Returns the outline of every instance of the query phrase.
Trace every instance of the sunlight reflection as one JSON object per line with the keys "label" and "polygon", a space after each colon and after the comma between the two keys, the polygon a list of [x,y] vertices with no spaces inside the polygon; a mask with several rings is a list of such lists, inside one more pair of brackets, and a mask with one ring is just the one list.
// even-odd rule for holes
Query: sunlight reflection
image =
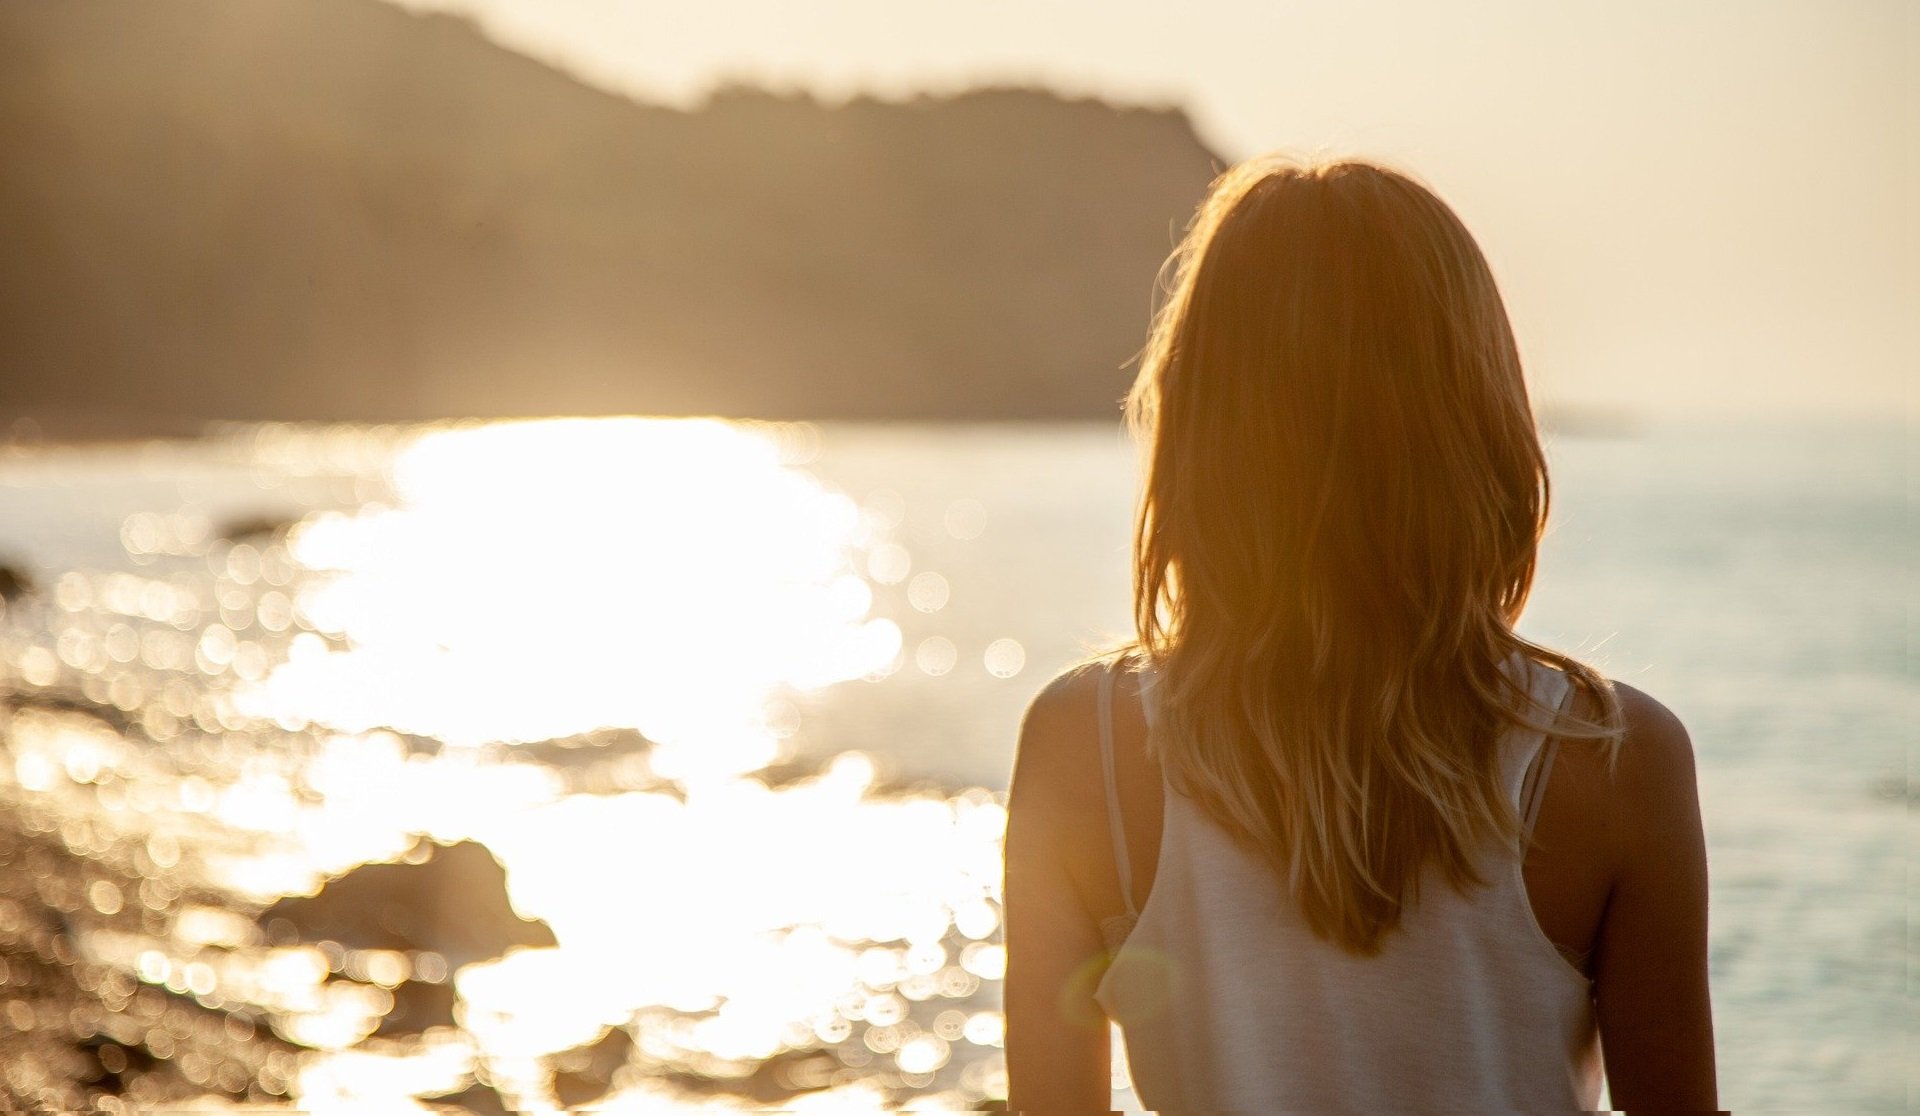
{"label": "sunlight reflection", "polygon": [[[405,1052],[342,1051],[307,1061],[302,1067],[295,1088],[305,1111],[357,1113],[373,1110],[396,1111],[396,1098],[447,1093],[455,1089],[474,1065],[472,1045],[461,1039],[436,1040]],[[397,1110],[432,1111],[424,1105],[411,1105]]]}
{"label": "sunlight reflection", "polygon": [[[350,733],[385,727],[459,744],[550,739],[612,726],[636,728],[662,746],[663,758],[686,778],[753,770],[775,759],[778,744],[764,722],[764,702],[778,686],[813,689],[868,673],[894,657],[901,637],[891,621],[867,617],[872,595],[850,568],[861,520],[853,502],[781,463],[774,441],[722,421],[634,419],[507,423],[429,432],[399,453],[391,468],[398,506],[316,517],[295,530],[290,547],[302,565],[335,574],[302,590],[293,604],[318,630],[345,639],[345,648],[293,659],[241,694],[243,710],[276,719],[322,723]],[[211,628],[200,650],[212,666],[233,660],[232,636]]]}
{"label": "sunlight reflection", "polygon": [[[203,512],[133,512],[117,524],[131,570],[67,570],[4,617],[0,666],[22,689],[6,716],[0,799],[19,826],[0,840],[69,866],[42,889],[75,963],[89,967],[119,1041],[241,1095],[283,1097],[311,1110],[410,1110],[472,1089],[520,1108],[746,1111],[768,1096],[790,1111],[879,1111],[912,1094],[925,1104],[967,1107],[1001,1090],[998,929],[1003,809],[990,792],[890,787],[867,754],[794,760],[811,690],[887,677],[910,664],[933,676],[961,666],[961,649],[942,635],[906,646],[880,605],[943,609],[952,589],[890,536],[906,518],[905,499],[883,489],[861,507],[790,464],[818,435],[709,420],[608,419],[326,433],[262,427],[241,440],[247,451],[306,477],[333,461],[383,474],[321,481],[350,506],[308,501],[292,516],[216,527]],[[985,507],[963,499],[941,518],[954,538],[980,533]],[[1017,673],[1025,652],[1006,638],[985,648],[989,674]],[[188,1033],[233,1036],[234,1050],[189,1048]],[[0,901],[0,945],[12,945],[14,909]]]}

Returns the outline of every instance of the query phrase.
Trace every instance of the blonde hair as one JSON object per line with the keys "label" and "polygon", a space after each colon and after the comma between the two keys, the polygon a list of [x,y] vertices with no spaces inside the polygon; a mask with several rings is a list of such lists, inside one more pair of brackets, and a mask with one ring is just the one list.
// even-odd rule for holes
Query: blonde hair
{"label": "blonde hair", "polygon": [[1304,163],[1273,155],[1237,166],[1216,179],[1177,251],[1125,415],[1146,459],[1133,545],[1134,639],[1120,655],[1160,671],[1160,719],[1148,745],[1173,785],[1277,869],[1314,933],[1357,955],[1374,955],[1416,899],[1428,863],[1456,890],[1484,882],[1475,867],[1487,840],[1519,843],[1520,824],[1502,789],[1494,748],[1503,724],[1547,726],[1554,711],[1537,709],[1500,665],[1517,655],[1560,668],[1592,699],[1598,720],[1562,715],[1555,736],[1605,742],[1611,764],[1622,736],[1619,700],[1602,674],[1513,631],[1530,590],[1551,491],[1514,338],[1490,268],[1465,227],[1443,202],[1407,176],[1363,161]]}

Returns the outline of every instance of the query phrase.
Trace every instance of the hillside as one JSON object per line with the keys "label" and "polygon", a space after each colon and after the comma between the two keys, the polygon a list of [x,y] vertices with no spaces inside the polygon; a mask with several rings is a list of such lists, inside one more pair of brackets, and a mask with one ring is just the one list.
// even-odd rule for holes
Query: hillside
{"label": "hillside", "polygon": [[694,112],[633,103],[492,43],[466,22],[357,0],[0,0],[0,412],[153,428],[206,419],[386,420],[549,413],[715,413],[769,417],[1032,418],[1112,416],[1144,334],[1155,272],[1217,164],[1179,111],[1120,107],[1032,90],[980,90],[944,99],[835,104],[744,89],[723,90]]}

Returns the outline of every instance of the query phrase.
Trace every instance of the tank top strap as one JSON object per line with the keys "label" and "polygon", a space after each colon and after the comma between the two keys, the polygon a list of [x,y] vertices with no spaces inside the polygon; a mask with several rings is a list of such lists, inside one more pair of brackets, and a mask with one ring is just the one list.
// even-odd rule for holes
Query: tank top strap
{"label": "tank top strap", "polygon": [[1098,689],[1098,717],[1099,741],[1106,797],[1106,808],[1117,876],[1127,915],[1136,919],[1139,913],[1134,903],[1130,864],[1118,793],[1112,723],[1112,705],[1116,664],[1108,664],[1101,672]]}
{"label": "tank top strap", "polygon": [[[1540,741],[1529,763],[1523,780],[1518,804],[1521,820],[1521,839],[1523,848],[1530,844],[1540,808],[1550,776],[1559,741],[1556,736],[1543,732],[1536,734]],[[1573,692],[1571,681],[1563,672],[1552,670],[1553,684],[1559,688],[1559,699],[1551,704],[1557,716],[1565,711]]]}
{"label": "tank top strap", "polygon": [[1529,767],[1521,795],[1522,837],[1523,844],[1530,842],[1551,770],[1557,745],[1557,739],[1548,739],[1537,752]]}

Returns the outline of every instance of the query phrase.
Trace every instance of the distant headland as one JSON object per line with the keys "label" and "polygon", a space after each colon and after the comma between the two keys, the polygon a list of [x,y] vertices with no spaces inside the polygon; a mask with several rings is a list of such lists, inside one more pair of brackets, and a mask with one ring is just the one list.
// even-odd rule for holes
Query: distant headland
{"label": "distant headland", "polygon": [[1177,108],[1120,106],[1030,89],[983,89],[942,97],[836,104],[745,88],[721,89],[692,111],[634,103],[493,43],[463,19],[409,12],[374,0],[0,0],[0,415],[137,432],[174,432],[204,420],[401,421],[456,416],[642,413],[821,419],[1042,419],[1115,417],[1147,328],[1156,272],[1221,161]]}

